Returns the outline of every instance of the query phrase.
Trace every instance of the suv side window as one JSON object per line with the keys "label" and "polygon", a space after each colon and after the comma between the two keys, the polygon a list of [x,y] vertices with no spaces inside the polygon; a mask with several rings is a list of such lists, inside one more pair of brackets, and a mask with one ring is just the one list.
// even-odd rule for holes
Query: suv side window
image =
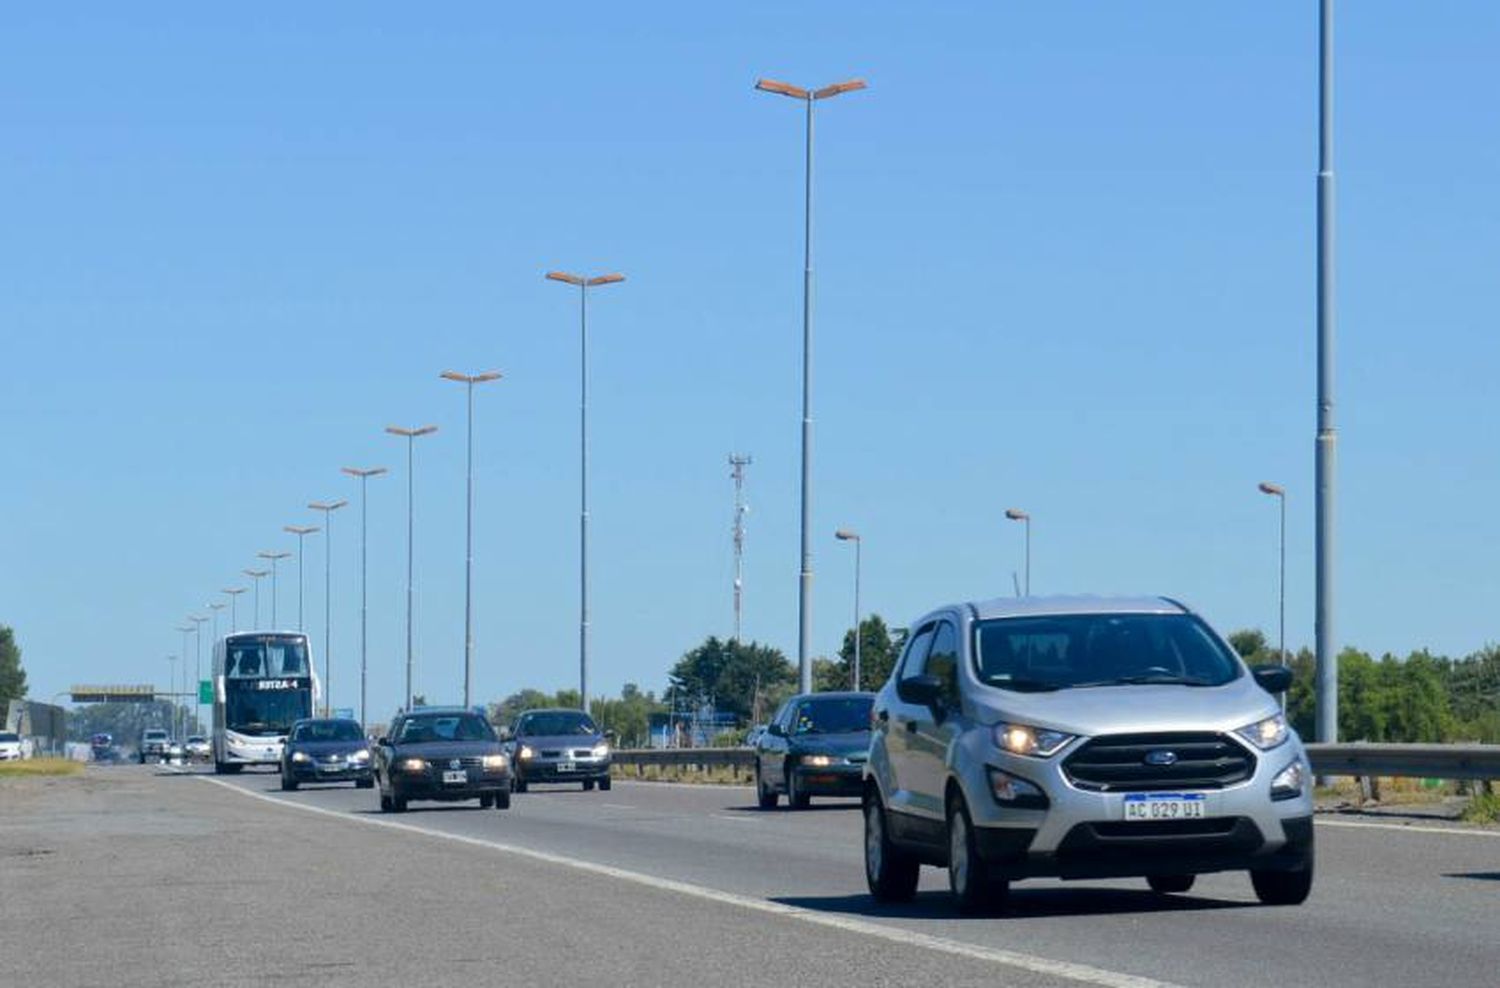
{"label": "suv side window", "polygon": [[900,678],[905,679],[922,674],[924,661],[935,630],[935,624],[929,623],[918,630],[909,641],[902,659],[900,670]]}
{"label": "suv side window", "polygon": [[942,621],[937,626],[930,651],[921,672],[936,676],[944,682],[945,686],[944,694],[946,699],[952,706],[959,702],[957,669],[959,645],[957,631],[950,621]]}

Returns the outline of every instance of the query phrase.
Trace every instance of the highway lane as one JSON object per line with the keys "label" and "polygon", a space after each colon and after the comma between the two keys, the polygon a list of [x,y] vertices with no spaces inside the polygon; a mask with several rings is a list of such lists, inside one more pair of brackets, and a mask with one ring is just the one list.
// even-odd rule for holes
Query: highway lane
{"label": "highway lane", "polygon": [[957,916],[946,898],[941,872],[927,869],[917,902],[900,908],[877,908],[863,892],[859,817],[855,803],[830,801],[805,812],[756,810],[750,789],[625,783],[606,793],[542,787],[516,797],[510,812],[422,803],[406,815],[380,815],[374,793],[335,788],[279,793],[274,776],[256,773],[216,781],[261,797],[360,819],[398,821],[404,826],[579,860],[896,931],[1187,985],[1262,984],[1332,985],[1429,984],[1493,986],[1500,970],[1500,833],[1449,832],[1319,822],[1319,880],[1310,903],[1298,908],[1267,908],[1256,903],[1245,875],[1203,876],[1190,895],[1162,898],[1147,892],[1142,881],[1018,883],[1009,912],[999,917],[972,919]]}

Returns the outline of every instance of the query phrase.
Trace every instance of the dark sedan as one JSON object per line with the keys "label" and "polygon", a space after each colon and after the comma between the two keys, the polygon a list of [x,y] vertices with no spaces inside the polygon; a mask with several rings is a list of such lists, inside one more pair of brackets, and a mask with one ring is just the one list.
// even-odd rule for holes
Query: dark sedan
{"label": "dark sedan", "polygon": [[406,812],[408,800],[458,801],[477,798],[482,808],[506,809],[510,806],[511,776],[509,761],[494,730],[483,716],[467,709],[420,708],[397,716],[386,737],[380,738],[375,753],[376,778],[379,785],[381,810],[388,812]]}
{"label": "dark sedan", "polygon": [[353,782],[357,788],[372,788],[374,783],[369,745],[358,722],[349,719],[312,718],[295,721],[283,749],[280,768],[281,789],[294,790],[303,783]]}
{"label": "dark sedan", "polygon": [[514,759],[515,792],[524,792],[532,782],[581,783],[583,789],[610,790],[611,751],[608,736],[598,728],[589,715],[579,710],[562,708],[531,710],[519,715],[508,740]]}
{"label": "dark sedan", "polygon": [[813,795],[859,797],[862,792],[862,771],[868,756],[871,737],[870,717],[875,694],[861,692],[827,693],[793,695],[780,709],[756,744],[755,772],[758,803],[762,809],[773,809],[784,792],[791,808],[805,808]]}

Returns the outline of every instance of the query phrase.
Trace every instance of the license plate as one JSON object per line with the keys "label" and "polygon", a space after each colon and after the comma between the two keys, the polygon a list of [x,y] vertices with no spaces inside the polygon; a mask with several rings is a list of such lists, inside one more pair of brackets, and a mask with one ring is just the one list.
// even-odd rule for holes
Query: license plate
{"label": "license plate", "polygon": [[1194,819],[1206,817],[1206,798],[1204,794],[1162,793],[1126,795],[1124,802],[1124,820],[1129,821],[1144,821]]}
{"label": "license plate", "polygon": [[462,784],[467,782],[467,775],[465,771],[461,770],[448,770],[443,772],[443,780],[445,784]]}
{"label": "license plate", "polygon": [[572,772],[576,771],[576,763],[571,761],[564,761],[557,764],[557,771],[562,772]]}

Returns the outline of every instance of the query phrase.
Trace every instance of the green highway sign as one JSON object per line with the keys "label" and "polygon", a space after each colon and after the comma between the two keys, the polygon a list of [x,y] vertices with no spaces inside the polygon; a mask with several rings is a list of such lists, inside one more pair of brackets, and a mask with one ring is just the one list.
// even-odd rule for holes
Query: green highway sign
{"label": "green highway sign", "polygon": [[198,703],[205,705],[212,704],[214,700],[213,684],[211,680],[201,680],[199,684]]}

